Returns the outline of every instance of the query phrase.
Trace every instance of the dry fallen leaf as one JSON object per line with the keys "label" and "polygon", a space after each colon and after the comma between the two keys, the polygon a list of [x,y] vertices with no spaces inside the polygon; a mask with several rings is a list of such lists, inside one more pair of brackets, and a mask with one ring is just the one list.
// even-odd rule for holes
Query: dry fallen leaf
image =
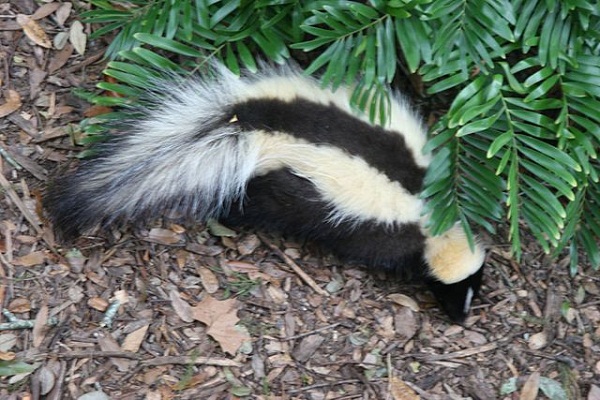
{"label": "dry fallen leaf", "polygon": [[[98,345],[102,351],[121,351],[120,347],[113,337],[109,334],[104,335],[99,335],[98,340]],[[124,372],[130,369],[134,365],[135,361],[117,357],[111,357],[110,360],[117,368],[120,372]]]}
{"label": "dry fallen leaf", "polygon": [[587,400],[600,400],[600,387],[596,386],[597,385],[592,385],[589,392]]}
{"label": "dry fallen leaf", "polygon": [[109,305],[109,302],[105,299],[101,297],[92,297],[87,301],[87,305],[101,312],[105,312]]}
{"label": "dry fallen leaf", "polygon": [[237,312],[239,304],[235,299],[231,299],[220,301],[208,295],[204,299],[193,308],[193,314],[195,319],[207,325],[208,327],[207,333],[215,339],[224,351],[234,356],[243,343],[250,340],[249,334],[238,329],[235,326],[239,320],[237,316]]}
{"label": "dry fallen leaf", "polygon": [[63,26],[70,14],[72,9],[72,3],[68,2],[67,2],[60,4],[60,6],[56,12],[56,20],[59,25]]}
{"label": "dry fallen leaf", "polygon": [[415,300],[408,296],[398,293],[394,293],[387,296],[388,299],[397,304],[403,306],[410,308],[411,310],[415,312],[419,312],[421,310]]}
{"label": "dry fallen leaf", "polygon": [[528,341],[528,345],[530,349],[534,350],[538,350],[543,348],[547,345],[548,341],[547,334],[543,331],[538,333],[531,335]]}
{"label": "dry fallen leaf", "polygon": [[121,348],[123,351],[127,351],[135,353],[138,352],[149,328],[149,324],[148,324],[132,332],[126,336],[122,343]]}
{"label": "dry fallen leaf", "polygon": [[406,340],[412,338],[417,332],[420,326],[415,315],[414,311],[407,307],[401,307],[398,311],[394,313],[394,324],[397,337],[401,338]]}
{"label": "dry fallen leaf", "polygon": [[325,340],[323,336],[314,334],[303,338],[297,346],[293,349],[292,357],[301,363],[307,362],[319,348]]}
{"label": "dry fallen leaf", "polygon": [[40,390],[40,394],[46,396],[54,387],[56,383],[56,376],[50,367],[44,365],[36,372],[35,376],[39,382]]}
{"label": "dry fallen leaf", "polygon": [[6,352],[0,351],[0,361],[11,361],[15,359],[16,357],[16,353],[12,352]]}
{"label": "dry fallen leaf", "polygon": [[406,383],[395,376],[391,376],[389,384],[390,388],[390,394],[394,400],[419,400],[420,396],[410,387]]}
{"label": "dry fallen leaf", "polygon": [[13,90],[8,90],[5,96],[6,98],[6,102],[0,106],[0,119],[12,113],[20,108],[22,104],[21,99],[19,93]]}
{"label": "dry fallen leaf", "polygon": [[149,231],[147,239],[154,242],[167,245],[171,245],[179,243],[183,238],[183,236],[172,231],[167,229],[159,228],[154,228]]}
{"label": "dry fallen leaf", "polygon": [[69,34],[66,32],[59,32],[54,36],[53,41],[53,45],[55,49],[60,50],[64,49],[65,47],[68,43],[69,38]]}
{"label": "dry fallen leaf", "polygon": [[36,251],[17,258],[13,261],[13,264],[26,267],[29,267],[42,264],[45,259],[45,253],[42,251]]}
{"label": "dry fallen leaf", "polygon": [[540,374],[537,372],[533,372],[530,376],[525,383],[521,391],[520,400],[535,400],[537,397],[539,389],[540,378]]}
{"label": "dry fallen leaf", "polygon": [[180,319],[185,322],[191,322],[194,320],[193,311],[189,304],[182,300],[179,294],[176,290],[171,290],[169,294],[172,306],[175,312]]}
{"label": "dry fallen leaf", "polygon": [[7,309],[11,312],[16,314],[21,313],[23,313],[31,311],[31,303],[28,298],[18,297],[14,299],[8,304]]}
{"label": "dry fallen leaf", "polygon": [[217,276],[209,269],[205,267],[197,267],[197,271],[201,279],[202,285],[206,291],[210,294],[217,292],[219,288],[219,282]]}
{"label": "dry fallen leaf", "polygon": [[30,16],[22,14],[18,14],[16,18],[17,23],[21,26],[26,36],[36,44],[42,47],[47,48],[52,48],[52,43],[48,36],[41,26]]}
{"label": "dry fallen leaf", "polygon": [[71,43],[75,49],[80,55],[84,55],[86,47],[87,41],[87,36],[84,31],[82,23],[78,21],[74,21],[71,26],[69,38]]}
{"label": "dry fallen leaf", "polygon": [[0,353],[5,352],[6,352],[14,347],[17,343],[17,337],[15,334],[11,333],[8,333],[4,334],[0,334]]}
{"label": "dry fallen leaf", "polygon": [[54,3],[49,3],[41,5],[35,12],[31,17],[31,18],[35,20],[39,20],[44,18],[51,14],[59,8],[61,4],[57,2],[52,2]]}
{"label": "dry fallen leaf", "polygon": [[240,261],[227,261],[226,265],[233,271],[236,272],[243,273],[256,272],[260,270],[260,268],[256,265],[248,262]]}
{"label": "dry fallen leaf", "polygon": [[38,67],[33,67],[35,68],[30,69],[29,79],[30,99],[36,99],[41,90],[41,85],[44,81],[47,75],[47,72]]}
{"label": "dry fallen leaf", "polygon": [[84,116],[88,118],[89,118],[109,113],[113,111],[113,109],[107,106],[95,105],[88,107],[84,112]]}
{"label": "dry fallen leaf", "polygon": [[127,291],[125,290],[118,290],[114,292],[113,297],[116,300],[122,305],[127,304],[129,301],[129,295]]}
{"label": "dry fallen leaf", "polygon": [[34,325],[32,331],[32,343],[34,348],[38,348],[42,343],[45,337],[48,327],[47,328],[48,315],[49,311],[47,306],[43,305],[38,312],[35,318]]}

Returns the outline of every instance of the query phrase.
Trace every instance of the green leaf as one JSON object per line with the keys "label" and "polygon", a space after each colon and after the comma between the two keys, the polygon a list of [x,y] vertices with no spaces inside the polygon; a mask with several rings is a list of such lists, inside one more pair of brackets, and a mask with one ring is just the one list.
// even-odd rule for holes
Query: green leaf
{"label": "green leaf", "polygon": [[559,24],[561,23],[560,16],[555,12],[550,12],[547,16],[542,26],[540,37],[540,42],[538,48],[538,55],[541,65],[545,66],[549,61],[551,65],[555,65],[556,60],[549,60],[549,53],[558,53],[558,50],[552,48],[559,46],[559,43],[552,43],[551,41],[552,31],[555,29],[560,29]]}
{"label": "green leaf", "polygon": [[0,376],[12,376],[22,374],[30,373],[36,370],[40,365],[39,363],[34,364],[30,364],[20,361],[16,360],[10,361],[6,361],[0,360]]}
{"label": "green leaf", "polygon": [[328,38],[324,38],[320,37],[315,39],[303,42],[297,43],[293,43],[289,46],[293,49],[300,49],[306,52],[310,52],[326,44],[331,43],[335,39]]}
{"label": "green leaf", "polygon": [[[114,78],[120,81],[128,84],[134,86],[144,89],[151,87],[150,80],[147,78],[140,77],[139,75],[135,75],[112,69],[107,69],[103,73]],[[114,100],[117,104],[121,104],[124,100],[115,98]]]}
{"label": "green leaf", "polygon": [[100,82],[95,85],[100,89],[110,91],[132,98],[138,97],[143,91],[124,85],[106,82]]}
{"label": "green leaf", "polygon": [[383,41],[383,46],[379,48],[378,53],[385,52],[382,58],[383,64],[383,69],[380,69],[380,75],[384,74],[387,83],[391,83],[396,73],[396,49],[394,24],[391,18],[387,18],[385,21],[385,28],[382,33],[378,28],[378,34],[382,36]]}
{"label": "green leaf", "polygon": [[520,38],[525,28],[530,21],[530,20],[538,2],[537,0],[531,0],[523,2],[519,11],[517,20],[515,25],[514,32],[516,39]]}
{"label": "green leaf", "polygon": [[[461,117],[458,122],[460,125],[464,125],[466,123],[479,116],[483,116],[489,111],[496,106],[500,99],[499,97],[495,97],[480,105],[474,106],[466,110]],[[496,114],[496,120],[500,114]]]}
{"label": "green leaf", "polygon": [[249,48],[243,41],[238,41],[240,42],[236,42],[236,45],[240,59],[246,68],[250,71],[254,73],[258,70],[256,62]]}
{"label": "green leaf", "polygon": [[178,54],[191,57],[202,57],[203,53],[193,48],[181,43],[171,39],[169,39],[151,34],[143,33],[134,34],[134,38],[140,41],[159,48],[165,50]]}
{"label": "green leaf", "polygon": [[363,4],[359,3],[353,3],[349,6],[350,10],[356,17],[360,19],[362,24],[365,24],[380,16],[377,10],[373,8]]}
{"label": "green leaf", "polygon": [[233,46],[231,43],[227,43],[226,48],[225,60],[225,64],[229,70],[231,70],[234,74],[239,76],[241,72],[237,57],[236,56],[233,50]]}
{"label": "green leaf", "polygon": [[363,25],[355,19],[354,20],[353,16],[346,7],[337,6],[333,5],[325,4],[322,8],[332,17],[329,19],[334,19],[347,28],[352,30],[356,30],[360,29]]}
{"label": "green leaf", "polygon": [[158,70],[183,72],[183,69],[181,67],[170,60],[156,53],[144,48],[137,47],[132,50],[133,53],[137,55],[141,58],[148,64],[157,68]]}
{"label": "green leaf", "polygon": [[459,114],[459,110],[470,100],[473,99],[476,94],[480,93],[485,86],[488,80],[486,76],[482,75],[474,80],[462,89],[455,97],[449,109],[448,114],[453,115]]}
{"label": "green leaf", "polygon": [[341,36],[339,32],[333,30],[320,28],[308,25],[301,25],[301,29],[310,34],[318,38],[326,38],[334,40],[339,38]]}
{"label": "green leaf", "polygon": [[495,156],[501,149],[513,140],[514,136],[513,132],[507,131],[496,137],[490,146],[487,153],[487,158],[491,158]]}
{"label": "green leaf", "polygon": [[459,85],[467,81],[469,77],[467,73],[459,73],[442,80],[429,87],[427,91],[429,94],[433,94],[444,91]]}
{"label": "green leaf", "polygon": [[410,28],[411,23],[409,18],[405,20],[396,20],[395,23],[396,28],[395,31],[398,43],[399,43],[407,63],[409,69],[411,73],[415,73],[419,66],[421,60],[419,46],[417,45],[419,42],[416,37],[415,30]]}
{"label": "green leaf", "polygon": [[567,217],[567,212],[555,194],[550,191],[545,185],[534,178],[524,174],[522,177],[523,182],[528,186],[527,194],[531,197],[536,199],[538,204],[542,204],[550,209],[552,213],[558,216],[557,223],[564,221]]}
{"label": "green leaf", "polygon": [[455,131],[450,129],[446,129],[441,132],[431,137],[428,141],[424,147],[423,152],[428,153],[432,152],[436,150],[443,151],[443,146],[454,138]]}
{"label": "green leaf", "polygon": [[233,12],[240,7],[240,0],[226,0],[222,2],[223,6],[213,13],[210,19],[209,28],[213,28],[224,19]]}
{"label": "green leaf", "polygon": [[571,189],[571,185],[567,183],[562,179],[554,175],[553,171],[551,171],[541,166],[535,162],[530,161],[525,159],[521,159],[520,164],[535,176],[543,180],[550,185],[556,189],[571,201],[574,199],[575,195]]}
{"label": "green leaf", "polygon": [[489,129],[491,127],[492,127],[499,117],[503,112],[503,110],[501,110],[490,117],[479,119],[473,122],[467,124],[463,126],[457,131],[456,136],[459,137],[465,136],[473,133],[478,132]]}
{"label": "green leaf", "polygon": [[581,172],[581,166],[571,157],[568,154],[552,145],[535,138],[524,135],[520,135],[516,138],[521,142],[522,142],[531,148],[545,155],[549,158],[560,164],[564,165],[576,171]]}

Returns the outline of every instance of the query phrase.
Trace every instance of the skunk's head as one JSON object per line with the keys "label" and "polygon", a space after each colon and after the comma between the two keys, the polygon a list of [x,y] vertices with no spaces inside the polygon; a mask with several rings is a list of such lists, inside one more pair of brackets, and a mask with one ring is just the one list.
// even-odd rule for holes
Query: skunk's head
{"label": "skunk's head", "polygon": [[472,300],[478,294],[482,279],[485,252],[479,244],[475,244],[473,250],[469,245],[465,232],[459,224],[441,235],[426,238],[424,257],[429,271],[428,283],[431,290],[443,309],[454,322],[463,323],[468,314]]}

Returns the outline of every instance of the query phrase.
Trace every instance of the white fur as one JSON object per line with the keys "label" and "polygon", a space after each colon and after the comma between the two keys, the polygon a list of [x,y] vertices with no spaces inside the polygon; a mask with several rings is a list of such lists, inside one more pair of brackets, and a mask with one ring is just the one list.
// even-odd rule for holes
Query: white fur
{"label": "white fur", "polygon": [[[114,153],[96,165],[91,179],[81,183],[84,191],[107,187],[116,176],[132,176],[127,182],[120,182],[119,190],[128,194],[124,200],[121,196],[105,196],[105,210],[125,210],[125,214],[133,214],[134,210],[148,208],[167,199],[187,194],[195,194],[194,210],[207,217],[216,216],[234,200],[243,196],[246,184],[253,176],[273,170],[282,165],[289,167],[298,175],[310,180],[332,206],[331,221],[373,219],[387,224],[395,222],[415,222],[421,213],[422,201],[358,157],[353,157],[332,146],[310,144],[288,135],[273,135],[261,133],[237,135],[235,120],[201,138],[194,137],[200,128],[221,114],[225,107],[248,99],[271,98],[289,102],[299,98],[328,105],[332,104],[366,122],[368,117],[351,109],[349,102],[351,90],[343,87],[334,92],[320,87],[318,82],[292,69],[274,70],[248,78],[238,78],[223,67],[217,67],[218,77],[215,81],[200,79],[158,84],[156,92],[160,92],[155,101],[159,109],[148,113],[115,148]],[[426,138],[424,130],[417,117],[398,99],[392,101],[391,118],[387,128],[403,136],[420,166],[427,166],[429,158],[420,152]],[[130,171],[143,169],[139,183]]]}
{"label": "white fur", "polygon": [[308,180],[316,187],[325,201],[332,205],[331,221],[337,223],[344,221],[358,222],[371,219],[384,224],[419,222],[423,204],[422,200],[411,194],[397,182],[391,181],[383,173],[372,167],[360,157],[352,156],[336,147],[325,145],[314,145],[286,134],[280,133],[273,135],[269,133],[256,132],[252,135],[253,145],[260,149],[256,171],[258,175],[284,167],[290,168],[295,174]]}
{"label": "white fur", "polygon": [[465,301],[463,307],[463,311],[466,315],[467,314],[469,310],[474,296],[474,292],[472,288],[469,287],[467,291]]}
{"label": "white fur", "polygon": [[[333,104],[339,109],[346,111],[362,121],[372,124],[367,115],[352,109],[350,101],[353,89],[343,86],[334,91],[328,88],[323,88],[317,80],[303,76],[300,72],[288,68],[283,75],[279,75],[275,72],[260,74],[248,80],[242,80],[240,85],[230,84],[229,88],[235,88],[235,96],[237,100],[268,98],[290,102],[297,98],[301,98],[317,103],[326,105]],[[399,94],[391,94],[391,106],[389,112],[388,121],[384,127],[404,137],[406,143],[419,166],[426,167],[430,164],[430,154],[423,154],[422,150],[426,142],[426,130],[420,120]],[[232,74],[225,72],[228,81],[239,79]]]}

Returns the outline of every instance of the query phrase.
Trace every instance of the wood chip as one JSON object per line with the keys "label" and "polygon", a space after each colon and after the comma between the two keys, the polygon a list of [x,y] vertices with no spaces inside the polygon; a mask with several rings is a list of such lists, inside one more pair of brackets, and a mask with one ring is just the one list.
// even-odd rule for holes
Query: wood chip
{"label": "wood chip", "polygon": [[303,363],[309,360],[312,356],[318,349],[324,341],[326,339],[320,335],[309,335],[311,336],[304,337],[296,347],[293,352],[292,355],[297,361]]}
{"label": "wood chip", "polygon": [[14,90],[8,90],[5,95],[6,102],[0,105],[0,119],[18,110],[22,106],[20,94]]}
{"label": "wood chip", "polygon": [[132,332],[126,336],[122,343],[121,348],[123,351],[127,351],[131,352],[136,353],[138,352],[145,338],[149,328],[149,324],[147,324],[142,327]]}

